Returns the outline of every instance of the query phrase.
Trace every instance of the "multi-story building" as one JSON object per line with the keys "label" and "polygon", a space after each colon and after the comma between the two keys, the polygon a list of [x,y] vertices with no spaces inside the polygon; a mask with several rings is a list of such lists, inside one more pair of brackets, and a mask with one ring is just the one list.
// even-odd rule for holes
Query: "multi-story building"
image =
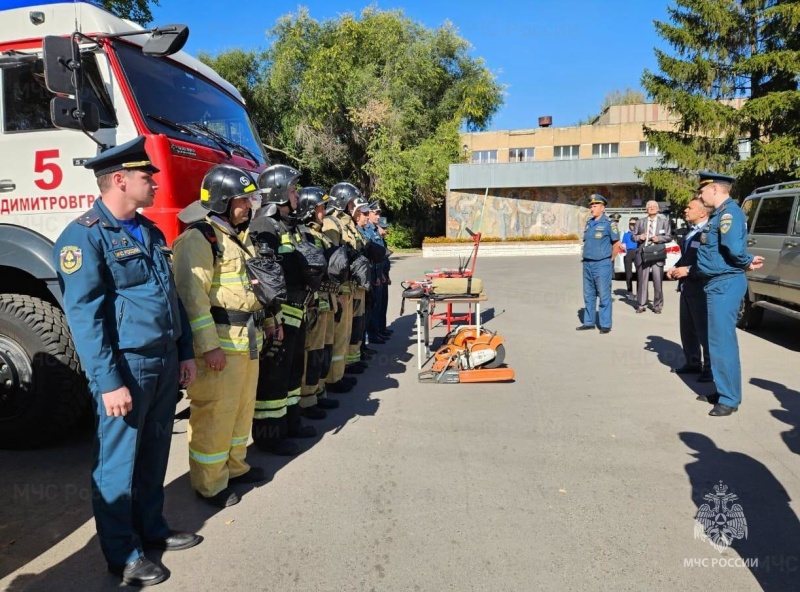
{"label": "multi-story building", "polygon": [[643,125],[658,129],[670,129],[676,120],[663,106],[657,104],[611,105],[592,124],[553,128],[550,117],[539,118],[539,128],[461,134],[466,163],[450,165],[447,202],[447,237],[464,237],[466,226],[485,235],[506,238],[520,236],[581,234],[588,213],[586,197],[595,191],[609,198],[609,207],[618,208],[642,207],[648,199],[666,200],[645,186],[636,172],[657,166],[658,153],[645,139]]}

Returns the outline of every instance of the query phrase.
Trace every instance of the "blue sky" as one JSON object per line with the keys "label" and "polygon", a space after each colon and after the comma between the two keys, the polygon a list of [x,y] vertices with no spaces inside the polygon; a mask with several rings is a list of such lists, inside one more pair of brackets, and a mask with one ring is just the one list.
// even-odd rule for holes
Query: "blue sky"
{"label": "blue sky", "polygon": [[314,19],[323,20],[345,13],[359,14],[365,6],[374,5],[381,9],[402,9],[408,17],[434,28],[448,20],[455,24],[461,36],[471,43],[473,57],[481,57],[500,83],[506,85],[505,101],[488,128],[493,130],[537,127],[538,116],[551,115],[555,126],[573,125],[590,114],[596,114],[607,93],[629,87],[639,89],[641,74],[645,68],[656,70],[653,47],[665,47],[653,28],[653,20],[666,20],[667,0],[522,0],[515,3],[486,0],[398,0],[369,3],[346,0],[308,1],[301,4],[247,0],[232,0],[224,4],[218,0],[161,0],[162,6],[153,7],[154,25],[184,23],[190,26],[190,37],[185,49],[194,56],[202,50],[214,54],[236,47],[251,49],[268,47],[266,33],[282,15],[296,12],[299,5],[306,6]]}

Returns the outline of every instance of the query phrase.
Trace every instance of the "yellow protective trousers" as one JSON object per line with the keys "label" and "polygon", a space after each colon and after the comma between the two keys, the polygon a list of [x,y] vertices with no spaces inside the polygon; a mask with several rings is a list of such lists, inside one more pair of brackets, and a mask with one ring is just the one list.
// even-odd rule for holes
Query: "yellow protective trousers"
{"label": "yellow protective trousers", "polygon": [[212,497],[227,487],[229,479],[246,473],[250,467],[245,461],[246,449],[253,418],[259,369],[259,360],[249,360],[249,355],[226,355],[226,367],[221,371],[213,371],[207,367],[203,358],[196,358],[197,378],[188,388],[187,393],[190,403],[190,415],[188,433],[190,478],[192,487],[205,497]]}
{"label": "yellow protective trousers", "polygon": [[332,347],[326,351],[325,344],[329,334],[332,344],[334,329],[334,312],[330,310],[318,310],[314,325],[307,331],[305,349],[304,369],[301,389],[300,408],[306,408],[316,405],[317,401],[316,394],[321,386],[320,381],[326,376],[325,368],[330,366],[330,361],[325,358],[331,355]]}
{"label": "yellow protective trousers", "polygon": [[353,290],[352,318],[351,331],[346,359],[346,364],[351,364],[360,361],[361,357],[361,346],[365,327],[366,289],[358,287]]}
{"label": "yellow protective trousers", "polygon": [[341,312],[334,326],[334,333],[332,353],[330,367],[325,382],[330,383],[335,383],[342,379],[344,375],[346,360],[351,335],[353,306],[352,305],[352,293],[343,293],[339,295],[342,301]]}

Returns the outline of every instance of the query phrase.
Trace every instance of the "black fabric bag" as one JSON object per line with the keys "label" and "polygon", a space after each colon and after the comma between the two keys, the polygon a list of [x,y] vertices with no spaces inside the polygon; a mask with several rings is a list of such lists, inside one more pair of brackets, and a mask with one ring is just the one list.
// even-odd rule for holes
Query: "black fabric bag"
{"label": "black fabric bag", "polygon": [[310,289],[316,291],[320,286],[325,277],[328,265],[322,249],[317,247],[308,241],[298,241],[295,247],[302,261],[302,271],[304,279]]}
{"label": "black fabric bag", "polygon": [[270,249],[262,247],[260,256],[248,259],[246,263],[246,269],[254,293],[259,301],[269,313],[274,315],[280,312],[281,304],[287,300],[287,294],[283,270],[275,258],[274,254]]}
{"label": "black fabric bag", "polygon": [[340,284],[348,280],[350,271],[350,264],[347,247],[339,246],[331,255],[328,262],[327,274],[329,279]]}
{"label": "black fabric bag", "polygon": [[359,287],[366,289],[367,291],[371,290],[371,264],[369,260],[361,254],[350,264],[350,270],[354,279]]}
{"label": "black fabric bag", "polygon": [[650,265],[666,261],[666,245],[662,243],[651,243],[639,248],[641,260],[643,265]]}
{"label": "black fabric bag", "polygon": [[372,241],[368,241],[364,248],[364,255],[374,264],[379,264],[386,260],[386,248]]}

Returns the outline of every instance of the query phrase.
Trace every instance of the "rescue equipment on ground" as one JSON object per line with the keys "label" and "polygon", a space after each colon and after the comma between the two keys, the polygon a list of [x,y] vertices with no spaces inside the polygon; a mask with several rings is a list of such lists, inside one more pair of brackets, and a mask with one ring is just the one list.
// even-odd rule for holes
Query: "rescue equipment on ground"
{"label": "rescue equipment on ground", "polygon": [[515,375],[514,370],[504,365],[505,351],[504,343],[505,339],[497,333],[481,329],[479,334],[475,326],[462,326],[446,337],[444,344],[432,355],[433,363],[431,369],[419,372],[419,382],[450,383],[504,382],[513,380]]}

